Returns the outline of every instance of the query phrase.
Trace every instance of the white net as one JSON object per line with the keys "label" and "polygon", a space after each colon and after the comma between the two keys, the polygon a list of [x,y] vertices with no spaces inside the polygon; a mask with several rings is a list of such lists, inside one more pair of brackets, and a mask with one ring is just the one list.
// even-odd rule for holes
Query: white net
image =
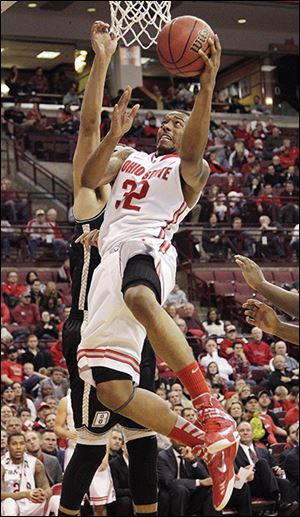
{"label": "white net", "polygon": [[156,43],[156,39],[164,24],[168,23],[171,19],[170,8],[171,10],[171,1],[164,1],[160,2],[154,1],[109,1],[111,18],[111,29],[116,34],[117,38],[122,40],[127,47],[137,41],[142,48],[147,49],[154,43]]}

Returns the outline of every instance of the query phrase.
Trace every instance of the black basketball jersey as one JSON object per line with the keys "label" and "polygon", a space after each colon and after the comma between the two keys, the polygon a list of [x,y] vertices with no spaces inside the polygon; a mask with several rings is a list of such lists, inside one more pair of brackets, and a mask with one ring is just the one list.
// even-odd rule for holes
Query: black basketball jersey
{"label": "black basketball jersey", "polygon": [[92,278],[93,272],[100,262],[100,258],[98,250],[94,245],[88,250],[81,244],[76,244],[75,240],[85,232],[100,228],[104,217],[104,207],[100,213],[91,219],[81,220],[75,220],[75,226],[74,233],[71,244],[70,259],[70,271],[72,282],[71,290],[72,298],[72,309],[79,310],[87,310],[87,298]]}

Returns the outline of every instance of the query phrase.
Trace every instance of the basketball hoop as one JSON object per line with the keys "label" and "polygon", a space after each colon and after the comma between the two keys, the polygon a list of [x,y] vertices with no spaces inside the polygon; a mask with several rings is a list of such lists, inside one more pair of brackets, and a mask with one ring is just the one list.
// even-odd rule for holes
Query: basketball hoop
{"label": "basketball hoop", "polygon": [[118,40],[121,39],[127,48],[136,41],[143,49],[148,49],[152,44],[156,42],[157,37],[163,26],[171,20],[170,7],[171,9],[171,1],[164,1],[160,2],[154,1],[109,1],[111,18],[111,29],[116,35]]}

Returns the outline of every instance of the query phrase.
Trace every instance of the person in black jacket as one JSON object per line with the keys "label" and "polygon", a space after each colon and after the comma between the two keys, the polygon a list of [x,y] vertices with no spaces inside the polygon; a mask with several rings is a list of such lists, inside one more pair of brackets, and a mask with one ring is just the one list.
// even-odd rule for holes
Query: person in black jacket
{"label": "person in black jacket", "polygon": [[129,485],[129,458],[127,449],[124,440],[120,453],[110,454],[110,458],[109,463],[116,496],[116,501],[107,505],[108,515],[111,516],[134,516],[133,509],[132,497]]}
{"label": "person in black jacket", "polygon": [[251,424],[245,421],[240,423],[237,429],[240,435],[240,443],[235,461],[238,468],[242,467],[246,467],[250,465],[254,468],[254,479],[248,483],[250,487],[252,496],[257,497],[273,500],[275,503],[280,516],[291,515],[299,507],[294,499],[290,482],[286,479],[284,479],[285,473],[276,463],[274,458],[267,449],[256,447],[253,443],[253,436]]}
{"label": "person in black jacket", "polygon": [[270,389],[274,392],[278,386],[285,386],[289,391],[294,386],[298,386],[299,382],[299,377],[290,372],[285,369],[285,357],[281,355],[275,355],[273,362],[275,370],[276,371],[272,372],[269,378],[269,383]]}

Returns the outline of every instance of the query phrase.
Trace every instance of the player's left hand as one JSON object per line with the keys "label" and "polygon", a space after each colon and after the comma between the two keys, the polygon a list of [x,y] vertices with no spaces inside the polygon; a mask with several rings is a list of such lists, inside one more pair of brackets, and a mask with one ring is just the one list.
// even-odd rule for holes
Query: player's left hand
{"label": "player's left hand", "polygon": [[102,21],[97,21],[93,23],[91,30],[91,41],[92,47],[96,55],[102,59],[100,60],[105,60],[109,61],[116,50],[117,46],[117,40],[114,34],[109,32],[110,26],[106,23]]}
{"label": "player's left hand", "polygon": [[113,111],[112,116],[111,126],[109,131],[109,135],[116,139],[120,139],[123,135],[127,133],[132,126],[135,117],[139,109],[140,105],[138,104],[134,105],[130,112],[127,112],[127,108],[131,97],[132,88],[128,85],[118,102],[114,107]]}
{"label": "player's left hand", "polygon": [[272,334],[276,334],[276,331],[280,323],[280,321],[275,311],[269,306],[264,303],[257,300],[252,299],[248,299],[242,306],[245,311],[246,322],[254,326],[258,327],[265,332]]}
{"label": "player's left hand", "polygon": [[94,230],[87,232],[85,232],[81,235],[75,240],[75,243],[80,243],[88,250],[89,250],[91,246],[98,246],[99,229],[95,229]]}
{"label": "player's left hand", "polygon": [[215,85],[216,77],[220,66],[221,52],[221,45],[217,34],[214,35],[209,37],[208,41],[210,48],[210,58],[206,53],[201,50],[197,51],[199,55],[205,63],[205,67],[203,71],[200,76],[201,89],[206,87],[213,90]]}

